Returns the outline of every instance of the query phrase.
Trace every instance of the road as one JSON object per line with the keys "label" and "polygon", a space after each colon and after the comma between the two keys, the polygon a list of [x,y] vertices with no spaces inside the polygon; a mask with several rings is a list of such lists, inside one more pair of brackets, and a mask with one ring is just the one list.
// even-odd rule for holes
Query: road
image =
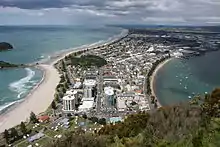
{"label": "road", "polygon": [[145,96],[148,101],[150,109],[151,110],[155,109],[154,108],[154,106],[151,102],[151,99],[150,95],[147,94],[147,79],[146,77],[144,81],[143,92]]}
{"label": "road", "polygon": [[74,75],[75,77],[74,72],[72,74],[71,69],[72,71],[71,67],[67,67],[67,72],[66,72],[71,84],[74,84]]}
{"label": "road", "polygon": [[99,72],[97,82],[97,103],[96,107],[97,113],[100,113],[101,109],[101,104],[102,104],[101,100],[103,95],[103,72],[101,68],[99,68]]}

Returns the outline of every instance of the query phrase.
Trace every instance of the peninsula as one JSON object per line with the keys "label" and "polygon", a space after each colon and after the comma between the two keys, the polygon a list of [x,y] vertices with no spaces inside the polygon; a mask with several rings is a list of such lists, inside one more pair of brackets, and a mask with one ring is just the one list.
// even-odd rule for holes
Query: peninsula
{"label": "peninsula", "polygon": [[23,65],[13,64],[7,62],[1,61],[0,62],[0,69],[13,68],[19,67]]}
{"label": "peninsula", "polygon": [[[66,134],[91,134],[93,139],[97,134],[112,138],[114,143],[122,140],[127,137],[131,140],[140,137],[140,143],[142,135],[150,134],[153,130],[146,130],[145,134],[141,130],[148,126],[156,132],[161,132],[163,127],[167,129],[164,133],[169,138],[170,134],[166,134],[166,131],[170,131],[169,126],[173,122],[173,126],[179,125],[184,126],[179,130],[184,129],[184,134],[189,134],[190,130],[185,128],[195,128],[201,125],[194,123],[194,118],[196,118],[195,122],[199,122],[203,118],[199,116],[201,109],[197,106],[193,109],[180,106],[164,110],[155,94],[153,83],[157,71],[166,63],[173,58],[180,58],[184,60],[194,56],[202,55],[205,52],[217,50],[216,45],[212,45],[208,44],[206,50],[199,50],[204,43],[210,42],[205,34],[176,32],[161,30],[131,29],[126,35],[112,42],[59,55],[48,64],[38,64],[37,67],[45,71],[43,80],[30,94],[26,100],[2,118],[0,128],[4,133],[8,137],[6,141],[14,146],[24,146],[40,144],[45,147],[55,139],[59,141],[64,136],[70,139],[74,136],[65,136]],[[179,131],[174,131],[172,138],[182,137]],[[159,117],[157,122],[154,118],[149,116],[155,112]],[[176,124],[171,120],[175,117],[181,117]],[[190,126],[183,124],[183,120],[190,120]],[[164,134],[157,134],[156,138],[160,138]],[[183,117],[177,112],[185,112]],[[162,125],[163,119],[168,123]],[[17,134],[10,133],[15,131],[18,130]],[[25,121],[16,127],[21,121]],[[169,117],[169,113],[174,115]],[[209,38],[213,39],[213,35]],[[158,112],[156,108],[160,108]],[[143,138],[150,138],[145,136]],[[17,114],[23,114],[22,116]]]}

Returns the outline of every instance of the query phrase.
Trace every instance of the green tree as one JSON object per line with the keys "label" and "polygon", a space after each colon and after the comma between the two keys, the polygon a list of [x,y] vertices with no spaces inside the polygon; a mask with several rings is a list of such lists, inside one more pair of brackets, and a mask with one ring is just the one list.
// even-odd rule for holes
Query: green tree
{"label": "green tree", "polygon": [[197,134],[193,136],[192,141],[193,147],[202,147],[203,146],[202,141],[203,135],[203,131],[201,130],[199,130]]}
{"label": "green tree", "polygon": [[66,71],[66,66],[64,60],[61,60],[61,69],[62,71]]}
{"label": "green tree", "polygon": [[60,78],[60,83],[61,83],[65,82],[65,78],[64,75],[61,75]]}
{"label": "green tree", "polygon": [[5,129],[4,133],[4,137],[7,144],[9,144],[9,140],[10,138],[9,133],[7,129]]}
{"label": "green tree", "polygon": [[57,108],[55,101],[52,101],[51,106],[51,107],[53,110],[53,114],[56,115],[55,112],[55,111]]}
{"label": "green tree", "polygon": [[65,73],[65,77],[67,84],[70,84],[70,81],[67,73]]}
{"label": "green tree", "polygon": [[58,93],[58,94],[61,99],[64,95],[65,94],[61,91],[59,92]]}
{"label": "green tree", "polygon": [[52,109],[56,110],[57,108],[55,101],[52,101],[51,106]]}
{"label": "green tree", "polygon": [[24,136],[25,135],[27,134],[27,129],[24,122],[21,122],[20,127],[20,129]]}
{"label": "green tree", "polygon": [[86,114],[84,114],[81,116],[85,119],[87,119],[88,118]]}
{"label": "green tree", "polygon": [[56,88],[57,92],[62,86],[63,88],[63,84],[59,83]]}
{"label": "green tree", "polygon": [[99,124],[104,125],[106,125],[106,119],[105,118],[101,118],[100,120],[99,118]]}
{"label": "green tree", "polygon": [[67,89],[65,87],[61,87],[60,90],[62,93],[66,93]]}
{"label": "green tree", "polygon": [[59,103],[60,101],[59,94],[56,92],[54,95],[54,97],[55,101]]}
{"label": "green tree", "polygon": [[30,115],[30,121],[33,123],[38,123],[38,120],[35,114],[36,113],[31,112]]}
{"label": "green tree", "polygon": [[157,108],[158,106],[157,102],[154,103],[154,108]]}
{"label": "green tree", "polygon": [[90,119],[93,123],[98,122],[98,118],[96,117],[91,117]]}
{"label": "green tree", "polygon": [[154,104],[155,102],[155,96],[151,96],[151,103]]}
{"label": "green tree", "polygon": [[69,86],[67,82],[65,80],[64,84],[64,88],[67,89],[69,88]]}
{"label": "green tree", "polygon": [[18,133],[16,129],[15,128],[11,128],[11,137],[15,139],[19,138],[18,137]]}
{"label": "green tree", "polygon": [[214,90],[211,94],[212,95],[206,95],[205,98],[204,102],[202,106],[203,110],[207,115],[207,116],[216,117],[220,117],[220,88],[218,88]]}

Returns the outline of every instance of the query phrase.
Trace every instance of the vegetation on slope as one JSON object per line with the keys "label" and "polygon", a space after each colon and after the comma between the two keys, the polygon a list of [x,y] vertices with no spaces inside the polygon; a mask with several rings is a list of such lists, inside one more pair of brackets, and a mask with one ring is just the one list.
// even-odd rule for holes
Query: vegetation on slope
{"label": "vegetation on slope", "polygon": [[210,147],[208,146],[216,147],[220,146],[220,140],[219,142],[220,132],[220,118],[219,114],[220,108],[220,89],[215,89],[210,95],[206,95],[204,98],[198,97],[192,100],[190,104],[181,104],[176,106],[164,107],[159,109],[154,112],[149,113],[145,112],[140,112],[134,115],[130,115],[122,122],[115,124],[117,125],[110,124],[106,125],[99,130],[99,132],[94,134],[88,134],[84,132],[79,132],[79,131],[68,133],[66,135],[63,139],[52,144],[51,147],[120,147],[178,147]]}

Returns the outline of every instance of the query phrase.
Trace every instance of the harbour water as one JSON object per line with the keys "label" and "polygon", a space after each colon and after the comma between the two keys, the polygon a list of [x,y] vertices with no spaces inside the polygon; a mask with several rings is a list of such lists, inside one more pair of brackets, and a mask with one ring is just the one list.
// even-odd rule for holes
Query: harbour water
{"label": "harbour water", "polygon": [[198,95],[202,96],[206,93],[210,93],[214,88],[220,87],[220,68],[218,64],[220,63],[220,50],[215,52],[210,52],[203,56],[195,57],[191,58],[187,60],[179,59],[174,59],[169,62],[162,67],[157,74],[155,78],[156,78],[154,85],[157,97],[162,105],[166,105],[175,104],[180,102],[184,102]]}
{"label": "harbour water", "polygon": [[[112,37],[121,33],[122,29],[118,28],[108,27],[101,26],[101,27],[63,26],[0,26],[0,42],[8,42],[15,46],[13,50],[5,52],[0,52],[0,60],[9,62],[14,63],[31,63],[46,59],[52,55],[61,52],[66,49],[79,47],[79,46],[91,44],[96,43],[100,43]],[[0,112],[11,106],[16,103],[22,101],[25,97],[42,78],[43,74],[40,70],[32,68],[28,68],[24,69],[16,69],[0,70]]]}

